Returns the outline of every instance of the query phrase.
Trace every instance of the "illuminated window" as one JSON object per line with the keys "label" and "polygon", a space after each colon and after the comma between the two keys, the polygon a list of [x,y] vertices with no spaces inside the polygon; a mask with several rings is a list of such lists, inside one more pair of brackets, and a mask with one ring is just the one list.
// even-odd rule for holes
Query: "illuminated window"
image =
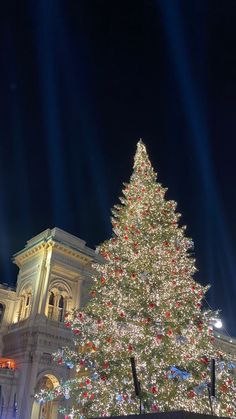
{"label": "illuminated window", "polygon": [[53,313],[55,300],[55,296],[53,292],[51,292],[49,297],[48,310],[48,317],[51,319],[53,319]]}
{"label": "illuminated window", "polygon": [[67,292],[59,287],[57,288],[55,287],[49,292],[48,299],[47,311],[46,311],[48,318],[56,321],[63,322],[64,320],[65,314],[65,310],[66,312],[69,297]]}
{"label": "illuminated window", "polygon": [[30,290],[25,290],[21,293],[20,298],[20,307],[18,320],[23,320],[29,317],[31,308],[32,300],[32,291]]}
{"label": "illuminated window", "polygon": [[3,369],[15,369],[16,367],[15,368],[15,363],[14,359],[8,358],[0,358],[0,368]]}
{"label": "illuminated window", "polygon": [[59,301],[58,308],[58,319],[61,323],[64,319],[64,298],[61,294]]}

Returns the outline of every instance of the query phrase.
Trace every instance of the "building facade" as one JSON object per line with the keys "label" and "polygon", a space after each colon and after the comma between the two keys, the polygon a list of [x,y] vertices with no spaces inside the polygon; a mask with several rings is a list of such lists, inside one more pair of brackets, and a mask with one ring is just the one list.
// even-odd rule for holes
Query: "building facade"
{"label": "building facade", "polygon": [[86,301],[87,293],[91,280],[92,262],[99,260],[99,256],[80,239],[58,228],[46,230],[28,241],[24,249],[15,255],[13,260],[19,269],[16,291],[0,285],[0,320],[1,324],[0,343],[1,356],[0,363],[0,419],[49,419],[60,418],[56,401],[41,405],[33,400],[36,391],[44,387],[51,388],[57,385],[61,379],[68,379],[71,370],[52,362],[51,355],[61,347],[72,345],[71,331],[64,326],[65,311],[80,307]]}
{"label": "building facade", "polygon": [[[58,419],[63,417],[58,412],[58,405],[56,401],[51,402],[41,405],[34,400],[34,393],[43,388],[53,388],[62,380],[69,378],[71,370],[52,362],[51,354],[64,346],[72,345],[71,331],[64,326],[64,318],[66,311],[83,306],[88,297],[88,290],[91,283],[92,265],[93,261],[102,262],[102,258],[93,250],[86,246],[84,241],[58,228],[46,230],[29,240],[23,250],[14,255],[13,261],[18,266],[19,271],[15,290],[0,284],[0,419]],[[216,333],[216,344],[230,354],[236,360],[236,340],[219,333]]]}

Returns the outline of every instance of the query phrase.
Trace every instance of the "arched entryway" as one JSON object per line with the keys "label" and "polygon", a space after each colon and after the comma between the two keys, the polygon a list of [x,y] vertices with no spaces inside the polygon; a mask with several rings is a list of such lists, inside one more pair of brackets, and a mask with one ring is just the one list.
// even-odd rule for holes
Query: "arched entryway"
{"label": "arched entryway", "polygon": [[[52,401],[45,403],[39,403],[35,401],[34,402],[32,408],[31,419],[55,419],[59,418],[58,407],[58,402],[56,401]],[[59,381],[58,380],[54,375],[50,374],[46,374],[40,378],[36,387],[36,393],[43,389],[51,390],[52,389],[59,385]]]}

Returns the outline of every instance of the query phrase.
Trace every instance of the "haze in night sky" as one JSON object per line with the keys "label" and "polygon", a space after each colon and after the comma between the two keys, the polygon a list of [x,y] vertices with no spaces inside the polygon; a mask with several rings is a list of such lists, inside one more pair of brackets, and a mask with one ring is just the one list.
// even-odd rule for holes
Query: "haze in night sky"
{"label": "haze in night sky", "polygon": [[12,285],[16,283],[17,268],[11,262],[12,255],[23,247],[28,239],[47,228],[57,226],[85,240],[92,248],[111,235],[110,210],[121,194],[122,182],[127,182],[131,174],[137,139],[142,137],[160,182],[169,188],[167,197],[178,201],[178,210],[183,214],[182,222],[188,226],[187,233],[194,241],[198,272],[195,277],[200,283],[213,285],[208,294],[208,303],[214,308],[222,308],[222,319],[228,332],[236,337],[236,227],[235,218],[236,196],[235,181],[236,91],[236,0],[158,0],[127,0],[123,1],[97,0],[57,0],[22,1],[12,0],[1,4],[0,29],[0,281]]}

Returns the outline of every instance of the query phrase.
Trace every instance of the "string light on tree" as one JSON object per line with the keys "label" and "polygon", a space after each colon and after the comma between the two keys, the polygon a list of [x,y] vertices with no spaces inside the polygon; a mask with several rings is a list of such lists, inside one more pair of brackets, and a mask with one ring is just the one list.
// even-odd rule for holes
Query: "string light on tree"
{"label": "string light on tree", "polygon": [[[135,358],[138,377],[141,383],[142,401],[146,412],[168,411],[181,409],[203,413],[209,413],[207,386],[210,379],[210,359],[215,357],[217,369],[217,413],[222,416],[235,416],[234,393],[235,384],[229,362],[225,359],[222,369],[223,354],[215,349],[211,320],[214,315],[211,311],[202,311],[201,304],[208,287],[204,287],[194,281],[195,263],[191,253],[193,241],[185,236],[185,227],[178,225],[180,215],[176,211],[176,203],[165,198],[166,189],[156,181],[156,175],[149,160],[144,144],[139,140],[134,161],[134,168],[129,184],[125,184],[120,202],[112,211],[113,236],[99,247],[99,251],[104,259],[104,264],[95,265],[94,283],[90,293],[91,299],[83,312],[75,310],[67,320],[66,326],[72,329],[75,342],[75,351],[67,348],[55,355],[55,360],[75,368],[76,377],[61,384],[59,393],[64,399],[69,397],[73,410],[64,411],[68,415],[73,414],[73,418],[84,418],[133,414],[139,412],[139,402],[135,396],[130,361],[131,356]],[[45,401],[60,397],[56,389],[37,396]]]}

